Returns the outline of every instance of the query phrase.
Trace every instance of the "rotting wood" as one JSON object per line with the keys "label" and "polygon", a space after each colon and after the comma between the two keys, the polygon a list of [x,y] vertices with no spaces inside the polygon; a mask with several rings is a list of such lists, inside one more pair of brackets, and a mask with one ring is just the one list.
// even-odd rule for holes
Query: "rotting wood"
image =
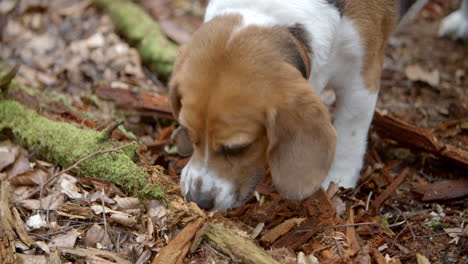
{"label": "rotting wood", "polygon": [[205,241],[212,247],[218,251],[228,256],[233,260],[241,263],[250,264],[280,264],[265,251],[255,245],[252,241],[237,234],[230,229],[221,224],[209,223],[206,227],[204,235]]}
{"label": "rotting wood", "polygon": [[464,179],[452,180],[445,180],[437,182],[430,184],[421,184],[415,185],[412,189],[412,191],[417,193],[423,195],[422,201],[427,201],[444,200],[464,197],[464,196],[468,195],[468,178],[462,178]]}
{"label": "rotting wood", "polygon": [[197,233],[201,228],[206,220],[202,218],[199,218],[189,223],[172,241],[171,241],[163,248],[152,262],[152,264],[178,264],[182,263],[190,249],[193,240],[196,236]]}
{"label": "rotting wood", "polygon": [[168,119],[174,119],[169,103],[168,97],[150,92],[117,88],[113,88],[101,85],[95,89],[95,94],[99,97],[103,99],[115,101],[117,105],[127,110],[136,112],[140,115],[149,116],[157,116]]}
{"label": "rotting wood", "polygon": [[400,185],[409,173],[409,168],[405,168],[393,181],[371,204],[371,208],[375,213],[385,201]]}
{"label": "rotting wood", "polygon": [[13,220],[9,206],[9,196],[10,192],[9,188],[10,184],[8,181],[2,181],[0,190],[1,194],[0,203],[0,259],[2,263],[9,264],[13,264],[18,263],[18,259],[15,253],[14,231],[11,224]]}
{"label": "rotting wood", "polygon": [[373,121],[373,126],[378,130],[381,135],[387,136],[403,144],[404,146],[424,151],[446,160],[453,164],[465,169],[468,169],[468,152],[450,145],[447,145],[439,141],[434,135],[430,129],[426,128],[417,128],[398,119],[382,113],[378,110],[376,110]]}
{"label": "rotting wood", "polygon": [[17,209],[13,207],[12,210],[14,218],[15,218],[12,223],[13,226],[22,242],[30,248],[34,243],[34,241],[27,233],[25,227],[25,225],[21,218]]}
{"label": "rotting wood", "polygon": [[[105,133],[87,129],[81,129],[71,124],[50,120],[29,109],[17,102],[9,100],[0,100],[0,131],[7,130],[13,134],[17,143],[26,148],[34,150],[40,157],[59,166],[68,167],[89,154],[108,149],[113,149],[123,144],[106,138]],[[149,175],[140,167],[132,161],[137,150],[133,145],[120,150],[122,152],[103,153],[85,161],[79,165],[79,171],[89,176],[105,179],[112,183],[122,187],[126,190],[141,197],[151,197],[157,199],[164,200],[164,193],[161,187],[149,183]]]}
{"label": "rotting wood", "polygon": [[178,46],[174,43],[168,40],[161,31],[159,25],[138,5],[127,0],[94,0],[93,3],[102,8],[110,15],[118,30],[130,43],[136,47],[143,61],[149,68],[160,76],[168,78],[172,72],[173,67],[173,63],[178,52]]}

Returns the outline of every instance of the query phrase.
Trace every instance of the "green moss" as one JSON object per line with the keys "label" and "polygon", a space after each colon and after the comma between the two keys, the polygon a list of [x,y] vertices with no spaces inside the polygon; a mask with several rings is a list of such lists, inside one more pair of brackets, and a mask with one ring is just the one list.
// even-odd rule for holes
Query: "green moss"
{"label": "green moss", "polygon": [[382,218],[381,221],[382,224],[388,226],[389,224],[388,219],[386,218]]}
{"label": "green moss", "polygon": [[[63,167],[68,167],[80,159],[96,151],[112,149],[122,144],[105,139],[102,133],[92,130],[78,128],[71,124],[49,120],[28,109],[17,102],[8,100],[0,101],[0,131],[7,129],[12,131],[16,142],[36,153],[43,159]],[[163,200],[163,191],[158,187],[147,183],[147,173],[132,161],[136,151],[136,146],[124,148],[122,152],[114,152],[99,154],[81,164],[78,169],[87,176],[103,178],[123,188],[127,191],[142,197],[148,195],[152,198]]]}
{"label": "green moss", "polygon": [[428,222],[427,221],[427,226],[432,229],[437,230],[435,229],[440,229],[445,227],[445,224],[440,222],[441,221],[432,220]]}
{"label": "green moss", "polygon": [[138,5],[127,0],[94,0],[94,3],[108,12],[116,26],[123,36],[129,40],[131,44],[135,46],[139,52],[143,61],[148,65],[150,69],[156,72],[162,76],[168,77],[171,73],[173,68],[173,63],[178,52],[178,46],[167,39],[160,29],[159,25]]}

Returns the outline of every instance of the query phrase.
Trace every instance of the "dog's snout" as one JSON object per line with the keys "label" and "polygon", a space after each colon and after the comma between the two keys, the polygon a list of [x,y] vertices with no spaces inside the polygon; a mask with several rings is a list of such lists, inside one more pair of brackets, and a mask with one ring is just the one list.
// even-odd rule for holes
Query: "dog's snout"
{"label": "dog's snout", "polygon": [[186,200],[189,201],[195,202],[200,208],[207,210],[211,210],[214,206],[214,196],[213,198],[210,194],[204,193],[192,194],[192,192],[188,191],[188,192],[186,195]]}

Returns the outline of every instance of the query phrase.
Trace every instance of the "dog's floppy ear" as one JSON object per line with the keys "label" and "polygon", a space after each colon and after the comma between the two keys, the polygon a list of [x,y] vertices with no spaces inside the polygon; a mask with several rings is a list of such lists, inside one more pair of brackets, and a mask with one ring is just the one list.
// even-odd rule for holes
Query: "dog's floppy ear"
{"label": "dog's floppy ear", "polygon": [[187,45],[182,45],[179,49],[179,53],[176,59],[174,64],[173,71],[170,82],[169,83],[169,97],[170,103],[174,117],[178,120],[181,106],[181,96],[178,87],[178,83],[177,76],[183,65],[186,59],[187,55]]}
{"label": "dog's floppy ear", "polygon": [[268,159],[273,181],[279,193],[285,198],[295,200],[301,200],[315,192],[321,185],[327,174],[333,160],[336,142],[336,133],[331,121],[328,109],[320,102],[320,98],[314,93],[314,88],[307,84],[301,84],[295,95],[275,109],[270,109],[267,114],[267,136],[269,141],[268,154]]}

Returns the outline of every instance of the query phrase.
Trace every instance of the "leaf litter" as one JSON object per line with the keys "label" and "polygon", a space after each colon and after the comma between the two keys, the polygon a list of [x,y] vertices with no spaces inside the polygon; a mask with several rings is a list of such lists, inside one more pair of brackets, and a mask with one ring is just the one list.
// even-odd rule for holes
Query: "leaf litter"
{"label": "leaf litter", "polygon": [[[9,140],[0,141],[0,180],[10,182],[10,214],[19,224],[15,225],[18,257],[24,263],[47,263],[58,251],[61,262],[83,263],[155,263],[159,252],[173,253],[170,241],[184,241],[190,250],[181,256],[180,263],[235,263],[232,258],[221,253],[200,239],[203,226],[197,219],[208,218],[243,230],[239,235],[251,238],[278,260],[289,263],[463,263],[467,261],[467,196],[466,169],[445,162],[437,152],[430,155],[399,140],[372,129],[370,133],[369,148],[359,187],[355,191],[336,188],[316,194],[302,202],[286,201],[276,193],[268,173],[256,190],[256,194],[242,207],[224,212],[210,213],[202,211],[195,204],[187,204],[177,195],[178,189],[173,190],[174,197],[167,206],[155,200],[141,201],[124,193],[117,187],[104,180],[64,173],[48,185],[43,185],[59,168],[35,158],[33,150],[25,150]],[[103,129],[102,123],[114,121],[117,115],[125,116],[125,128],[144,143],[140,158],[148,165],[158,165],[175,183],[187,159],[171,150],[175,143],[170,136],[175,127],[169,118],[167,100],[149,92],[165,91],[164,83],[142,66],[138,52],[117,35],[109,17],[93,7],[89,1],[57,0],[39,1],[9,0],[0,2],[0,12],[6,15],[8,24],[1,27],[1,64],[21,63],[16,80],[39,90],[20,89],[13,91],[14,98],[52,118],[95,129]],[[467,75],[468,65],[462,54],[468,53],[467,46],[444,39],[436,39],[435,34],[439,20],[457,7],[457,1],[432,0],[421,12],[413,25],[393,38],[387,52],[378,107],[384,114],[420,129],[426,129],[444,145],[444,149],[455,147],[462,153],[468,150],[468,136],[465,123],[468,116]],[[205,1],[143,1],[138,1],[160,22],[168,37],[179,43],[185,43],[201,22]],[[334,95],[326,94],[327,105],[333,105]],[[112,135],[123,140],[127,137],[121,130]],[[118,92],[140,95],[132,97],[119,97]],[[184,231],[192,240],[182,240]],[[28,197],[38,187],[40,192]]]}

